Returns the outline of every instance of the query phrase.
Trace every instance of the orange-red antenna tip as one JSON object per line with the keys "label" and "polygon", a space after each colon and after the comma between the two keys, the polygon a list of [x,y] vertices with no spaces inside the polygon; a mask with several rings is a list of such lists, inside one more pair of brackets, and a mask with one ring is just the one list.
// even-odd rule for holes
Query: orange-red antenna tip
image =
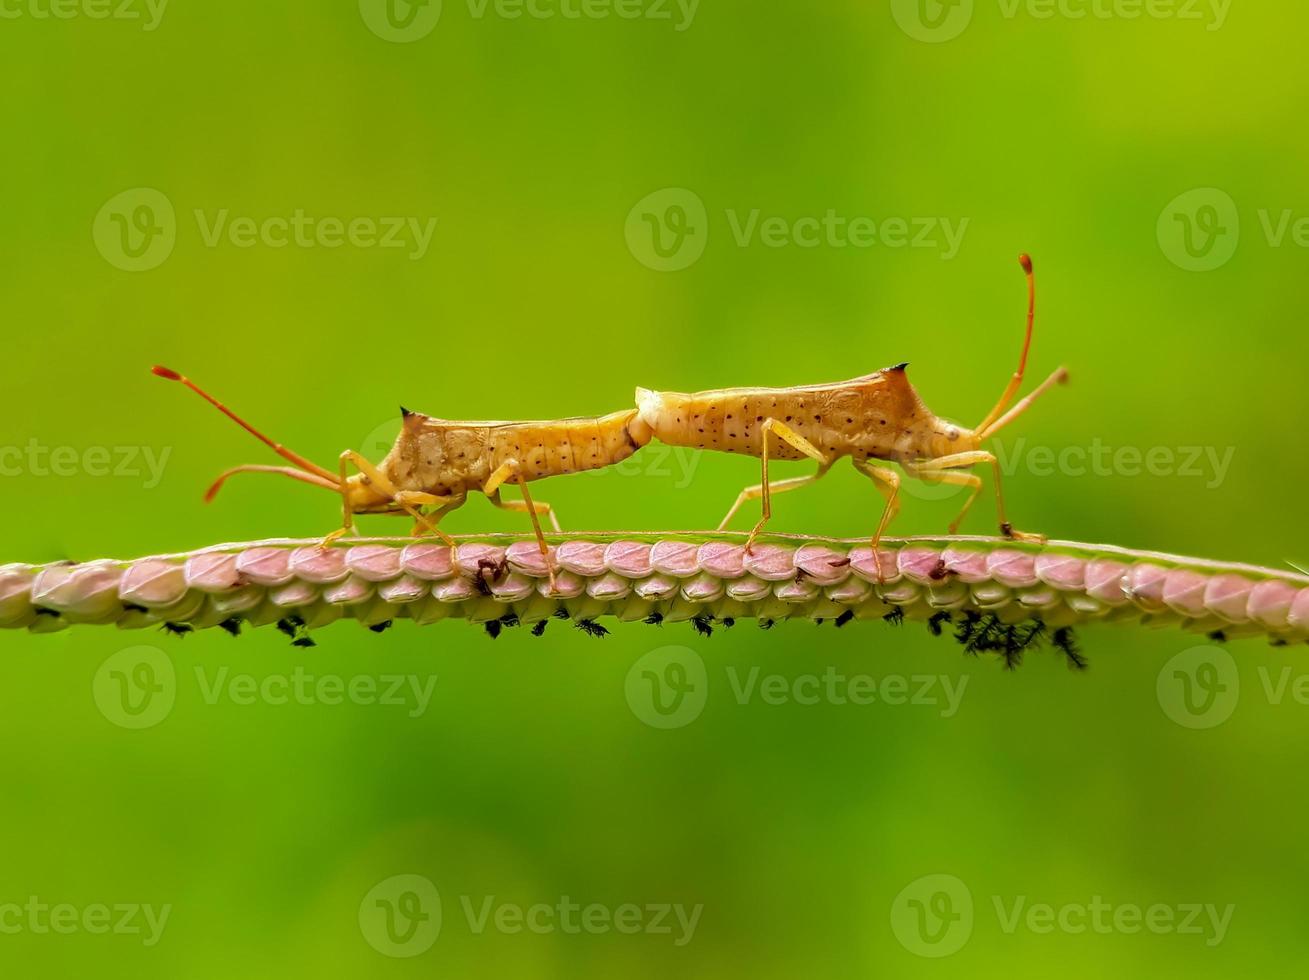
{"label": "orange-red antenna tip", "polygon": [[154,375],[170,380],[177,381],[182,381],[182,375],[166,367],[158,365],[154,365],[151,370]]}
{"label": "orange-red antenna tip", "polygon": [[1028,254],[1024,253],[1019,255],[1019,261],[1025,273],[1032,274],[1033,270],[1033,265],[1031,257]]}

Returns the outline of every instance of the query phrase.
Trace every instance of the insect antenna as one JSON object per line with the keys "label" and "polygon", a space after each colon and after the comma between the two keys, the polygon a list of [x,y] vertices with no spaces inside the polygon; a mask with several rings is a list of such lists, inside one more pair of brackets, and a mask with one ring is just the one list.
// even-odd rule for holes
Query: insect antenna
{"label": "insect antenna", "polygon": [[1010,403],[1021,385],[1025,372],[1033,336],[1035,293],[1033,264],[1030,257],[1025,253],[1018,257],[1027,279],[1028,301],[1025,335],[1018,367],[996,405],[986,417],[976,428],[977,432],[982,433],[1003,413]]}
{"label": "insect antenna", "polygon": [[[327,482],[332,489],[338,489],[340,484],[337,476],[278,443],[266,436],[243,419],[222,403],[195,384],[188,378],[168,368],[156,365],[152,369],[152,373],[163,378],[181,383],[203,398],[251,434],[271,448],[276,453],[299,469],[316,476]],[[211,489],[216,493],[216,487]]]}
{"label": "insect antenna", "polygon": [[289,467],[268,466],[255,464],[248,464],[235,467],[223,472],[205,492],[204,499],[206,503],[211,502],[228,478],[238,473],[249,472],[259,472],[279,474],[317,486],[324,487],[335,492],[339,490],[339,483],[329,482],[317,476]]}

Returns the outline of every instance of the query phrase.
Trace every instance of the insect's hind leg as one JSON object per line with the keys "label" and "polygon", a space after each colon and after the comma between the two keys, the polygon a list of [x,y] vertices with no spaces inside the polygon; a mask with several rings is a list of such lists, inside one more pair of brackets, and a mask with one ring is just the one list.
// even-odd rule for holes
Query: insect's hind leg
{"label": "insect's hind leg", "polygon": [[[762,516],[750,533],[745,546],[746,552],[750,552],[754,541],[771,516],[771,491],[775,485],[784,491],[793,489],[805,482],[811,482],[824,474],[833,462],[810,442],[783,422],[769,416],[762,424],[760,429],[761,447],[761,482],[757,488],[748,488],[742,495],[756,489],[762,502]],[[801,483],[790,480],[770,485],[768,474],[770,433],[796,450],[815,460],[819,465],[819,471],[811,478],[801,478]],[[724,520],[725,525],[742,501],[739,497],[737,503]]]}
{"label": "insect's hind leg", "polygon": [[854,466],[861,473],[869,477],[886,500],[885,506],[877,528],[871,540],[872,553],[879,582],[885,580],[880,558],[880,543],[889,524],[900,511],[899,493],[900,489],[900,475],[893,470],[854,459]]}
{"label": "insect's hind leg", "polygon": [[[548,573],[550,592],[555,592],[555,575],[538,515],[540,506],[533,502],[520,463],[515,459],[508,459],[494,470],[483,487],[483,492],[494,504],[499,495],[499,488],[510,479],[516,482],[523,497],[523,508],[529,515],[542,557]],[[545,505],[549,514],[553,517],[553,511]]]}
{"label": "insect's hind leg", "polygon": [[[910,470],[911,475],[932,478],[962,485],[975,485],[970,481],[958,479],[968,474],[953,474],[947,477],[951,470],[987,463],[992,467],[996,498],[997,516],[1001,534],[1006,538],[1043,544],[1047,539],[1044,535],[1014,530],[1006,515],[1002,484],[1002,474],[998,459],[994,454],[983,450],[977,450],[942,457],[914,464]],[[976,490],[951,526],[951,534],[955,531],[977,496]],[[980,490],[980,478],[974,477],[978,482],[975,487]]]}
{"label": "insect's hind leg", "polygon": [[[823,465],[812,475],[803,477],[791,478],[771,483],[767,487],[768,494],[773,494],[787,492],[816,481],[826,474],[831,465]],[[743,489],[734,504],[720,523],[717,530],[721,531],[725,529],[742,505],[747,502],[762,497],[764,492],[764,484],[759,484]]]}

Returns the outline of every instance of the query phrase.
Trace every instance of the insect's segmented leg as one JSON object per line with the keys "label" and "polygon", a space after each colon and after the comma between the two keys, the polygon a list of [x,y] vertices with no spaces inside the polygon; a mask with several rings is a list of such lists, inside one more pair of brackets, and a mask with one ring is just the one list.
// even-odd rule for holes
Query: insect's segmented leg
{"label": "insect's segmented leg", "polygon": [[783,422],[769,416],[762,424],[760,430],[760,437],[762,441],[761,462],[761,482],[758,488],[762,504],[762,516],[750,533],[746,545],[746,552],[750,552],[754,541],[771,516],[771,487],[768,476],[769,454],[769,435],[774,434],[784,442],[818,462],[820,467],[819,473],[814,477],[821,476],[832,463],[829,459],[806,439]]}
{"label": "insect's segmented leg", "polygon": [[[502,500],[498,490],[489,496],[491,503],[498,508],[510,511],[524,513],[528,511],[528,501],[510,500]],[[539,501],[533,501],[532,506],[538,514],[545,514],[548,518],[554,531],[562,534],[562,529],[552,505]]]}
{"label": "insect's segmented leg", "polygon": [[[1002,535],[1013,539],[1041,543],[1047,539],[1042,535],[1015,531],[1006,516],[1002,486],[1002,475],[998,460],[992,453],[980,450],[946,456],[916,464],[911,469],[911,475],[944,478],[945,471],[981,464],[989,464],[993,469],[996,498],[997,515]],[[961,521],[972,502],[971,498],[956,522]]]}
{"label": "insect's segmented leg", "polygon": [[906,472],[912,477],[922,479],[926,482],[934,482],[957,486],[969,487],[971,491],[963,507],[949,526],[949,534],[955,534],[981,493],[983,485],[981,478],[975,474],[949,470],[925,473],[918,467],[907,467]]}
{"label": "insect's segmented leg", "polygon": [[353,529],[353,513],[349,501],[349,488],[346,481],[347,465],[354,465],[378,492],[389,498],[427,530],[437,536],[453,550],[457,546],[455,541],[417,508],[426,503],[439,503],[448,499],[410,491],[397,491],[393,484],[370,462],[360,454],[352,450],[346,450],[340,454],[339,465],[343,506],[343,527],[326,536],[322,544],[327,546]]}
{"label": "insect's segmented leg", "polygon": [[[830,465],[822,465],[817,472],[810,476],[791,478],[770,484],[767,489],[770,494],[786,492],[814,482],[822,477],[829,469]],[[740,494],[732,507],[716,529],[720,531],[725,529],[741,506],[747,501],[760,498],[764,491],[764,485],[761,484],[745,488]]]}
{"label": "insect's segmented leg", "polygon": [[515,480],[523,497],[523,509],[529,514],[541,553],[546,565],[551,593],[555,588],[555,576],[550,560],[548,547],[543,534],[538,515],[538,506],[533,502],[519,463],[516,459],[508,459],[494,470],[483,488],[483,493],[489,498],[498,496],[500,486],[508,480]]}
{"label": "insect's segmented leg", "polygon": [[879,581],[884,581],[880,555],[880,542],[888,526],[900,510],[899,492],[900,488],[900,475],[893,470],[854,459],[854,465],[857,470],[872,479],[876,487],[886,500],[886,504],[871,543],[875,566]]}

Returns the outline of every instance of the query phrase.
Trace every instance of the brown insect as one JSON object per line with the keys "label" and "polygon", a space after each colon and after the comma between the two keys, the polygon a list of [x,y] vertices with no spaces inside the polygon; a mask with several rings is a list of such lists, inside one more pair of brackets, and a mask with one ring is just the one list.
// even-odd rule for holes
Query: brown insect
{"label": "brown insect", "polygon": [[[1063,367],[1016,404],[1010,406],[1023,381],[1032,340],[1035,301],[1034,274],[1029,256],[1019,257],[1029,285],[1026,330],[1018,367],[994,408],[974,430],[941,419],[927,408],[905,375],[905,363],[845,382],[790,388],[734,388],[687,394],[636,389],[641,418],[659,440],[672,445],[745,454],[761,458],[762,482],[742,491],[718,528],[723,529],[746,500],[762,499],[762,515],[747,540],[749,548],[771,516],[771,494],[797,489],[823,477],[837,460],[848,455],[857,470],[872,479],[887,501],[872,539],[874,551],[899,508],[900,474],[873,461],[895,461],[913,479],[970,487],[972,491],[949,531],[954,534],[983,488],[980,476],[963,470],[985,463],[993,467],[999,526],[1005,537],[1043,541],[1042,536],[1015,531],[1006,517],[998,461],[981,444],[1023,414],[1049,388],[1068,379]],[[808,457],[819,463],[815,474],[769,483],[769,459],[798,460]]]}
{"label": "brown insect", "polygon": [[[497,508],[528,513],[543,557],[549,554],[538,516],[545,513],[556,531],[561,530],[551,505],[531,499],[527,481],[600,468],[625,460],[652,437],[635,408],[605,416],[529,422],[443,420],[402,408],[402,430],[388,455],[376,466],[353,449],[340,453],[336,475],[270,439],[187,378],[167,368],[155,366],[152,373],[187,386],[271,448],[292,466],[241,465],[223,472],[204,494],[211,501],[227,479],[237,473],[259,472],[279,474],[338,493],[342,501],[342,527],[326,537],[325,545],[352,531],[354,514],[407,514],[415,520],[415,533],[427,530],[452,546],[456,543],[436,525],[442,517],[465,503],[469,492],[484,493]],[[519,485],[523,500],[501,500],[500,487],[509,481]],[[359,472],[347,477],[350,465]]]}

